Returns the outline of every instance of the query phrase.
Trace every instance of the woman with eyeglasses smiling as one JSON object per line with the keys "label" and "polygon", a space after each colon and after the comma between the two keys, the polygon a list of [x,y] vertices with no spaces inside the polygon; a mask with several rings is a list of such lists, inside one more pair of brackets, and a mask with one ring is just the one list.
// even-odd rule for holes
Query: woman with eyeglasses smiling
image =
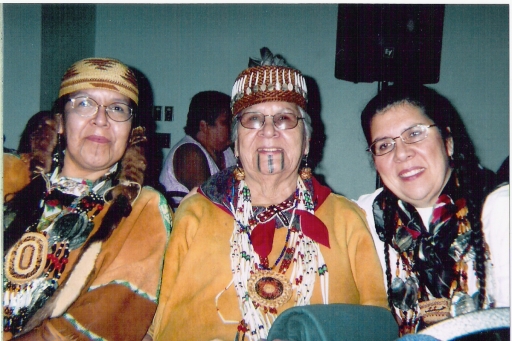
{"label": "woman with eyeglasses smiling", "polygon": [[366,106],[361,115],[361,123],[382,188],[359,198],[358,203],[365,211],[386,277],[386,283],[389,305],[399,325],[401,335],[415,333],[439,321],[480,309],[509,306],[508,203],[508,186],[486,197],[495,187],[495,174],[480,166],[472,144],[457,111],[447,99],[428,87],[417,85],[392,85],[381,90]]}
{"label": "woman with eyeglasses smiling", "polygon": [[162,263],[171,223],[170,214],[164,197],[156,191],[143,186],[146,166],[144,129],[137,125],[138,85],[133,71],[118,60],[107,58],[89,58],[74,63],[63,76],[58,98],[51,116],[42,119],[30,136],[30,151],[21,155],[5,155],[4,183],[15,182],[15,190],[4,191],[6,202],[4,209],[4,264],[3,281],[4,341],[13,337],[17,340],[142,340],[150,325],[157,306],[157,294],[160,284]]}
{"label": "woman with eyeglasses smiling", "polygon": [[380,306],[385,313],[386,300],[382,270],[362,211],[352,202],[317,182],[306,163],[301,167],[301,160],[307,157],[311,132],[310,116],[306,113],[307,90],[304,78],[299,70],[287,66],[281,57],[272,55],[268,49],[263,48],[261,61],[251,60],[249,67],[237,77],[232,91],[233,139],[238,165],[216,174],[199,188],[198,193],[183,200],[175,213],[175,223],[166,257],[159,306],[156,314],[154,340],[265,340],[277,316],[288,308],[316,304],[340,303]]}

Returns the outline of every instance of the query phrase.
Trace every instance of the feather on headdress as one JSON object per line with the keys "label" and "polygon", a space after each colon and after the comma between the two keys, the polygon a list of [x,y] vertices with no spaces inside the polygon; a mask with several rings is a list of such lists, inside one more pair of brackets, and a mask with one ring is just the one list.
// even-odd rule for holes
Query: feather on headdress
{"label": "feather on headdress", "polygon": [[273,55],[268,48],[264,47],[260,49],[261,59],[249,58],[249,67],[238,75],[233,87],[231,97],[231,106],[233,116],[237,115],[240,111],[252,105],[265,102],[276,101],[283,101],[295,103],[306,111],[307,101],[307,88],[305,80],[300,71],[288,66],[284,58],[279,55]]}

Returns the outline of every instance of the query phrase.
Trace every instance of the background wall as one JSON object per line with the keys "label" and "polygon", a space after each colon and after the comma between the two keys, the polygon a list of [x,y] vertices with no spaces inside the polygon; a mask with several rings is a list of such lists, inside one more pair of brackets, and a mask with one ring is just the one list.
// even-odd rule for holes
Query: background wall
{"label": "background wall", "polygon": [[42,14],[42,20],[41,33],[42,37],[41,46],[41,65],[42,69],[41,78],[41,109],[50,109],[58,94],[58,90],[60,86],[60,77],[54,77],[57,75],[62,75],[69,66],[74,62],[83,58],[94,55],[95,33],[95,5],[59,5],[49,4],[41,6]]}
{"label": "background wall", "polygon": [[[41,5],[24,6],[12,5],[3,5],[3,26],[4,31],[3,52],[3,110],[2,114],[4,135],[5,139],[4,145],[11,148],[17,148],[20,136],[30,116],[40,110],[41,68]],[[31,24],[27,25],[26,17]]]}
{"label": "background wall", "polygon": [[[377,83],[352,83],[335,79],[334,73],[337,14],[337,4],[297,4],[293,5],[241,4],[182,5],[178,4],[128,5],[109,4],[95,6],[95,13],[89,13],[88,20],[68,26],[70,31],[87,29],[94,38],[93,56],[107,56],[117,58],[140,71],[146,77],[155,105],[174,107],[174,122],[156,121],[156,132],[171,132],[171,145],[182,138],[189,101],[195,93],[205,90],[217,90],[230,94],[235,77],[247,66],[249,57],[260,58],[259,49],[265,45],[274,53],[282,54],[289,63],[313,79],[319,93],[315,108],[320,114],[315,127],[327,139],[313,141],[322,146],[320,165],[315,170],[336,192],[355,198],[374,189],[375,177],[359,123],[359,114],[366,103],[377,92]],[[440,82],[431,86],[449,98],[461,113],[484,166],[496,171],[509,153],[509,5],[446,5],[445,14]],[[4,131],[6,147],[16,147],[25,123],[32,114],[43,109],[49,109],[48,104],[38,100],[42,91],[53,92],[53,98],[57,97],[59,78],[73,60],[47,71],[41,44],[41,31],[52,22],[41,21],[42,5],[34,4],[26,5],[4,4]],[[48,75],[54,79],[51,90],[43,80]],[[63,45],[61,53],[78,45]],[[168,149],[163,149],[162,156],[167,155]],[[93,19],[94,27],[87,26]]]}

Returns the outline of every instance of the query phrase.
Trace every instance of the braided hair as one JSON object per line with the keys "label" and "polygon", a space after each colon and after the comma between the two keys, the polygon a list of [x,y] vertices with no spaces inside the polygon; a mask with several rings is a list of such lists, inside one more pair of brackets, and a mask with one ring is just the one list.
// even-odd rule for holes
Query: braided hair
{"label": "braided hair", "polygon": [[[485,289],[486,284],[485,265],[485,244],[480,216],[485,198],[495,187],[495,174],[491,171],[484,168],[480,165],[474,146],[467,132],[459,113],[448,99],[429,87],[417,84],[395,84],[384,88],[373,98],[369,102],[363,110],[361,116],[361,125],[368,145],[372,144],[371,129],[371,123],[374,116],[394,106],[407,103],[418,108],[435,123],[445,141],[449,138],[453,138],[454,151],[449,164],[458,182],[455,195],[459,198],[465,198],[469,212],[467,217],[472,229],[471,244],[475,251],[475,261],[476,273],[479,283],[479,309],[483,306],[486,294]],[[390,298],[391,274],[389,259],[389,244],[391,244],[393,235],[392,231],[395,224],[396,203],[385,201],[386,208],[384,211],[385,241],[386,265],[387,263],[386,275],[388,286],[388,298],[391,309],[392,307]]]}
{"label": "braided hair", "polygon": [[[385,258],[386,268],[385,274],[387,283],[387,292],[388,304],[395,319],[398,323],[399,319],[393,307],[392,298],[392,276],[390,260],[390,253],[389,246],[391,245],[393,236],[393,229],[387,227],[384,231],[384,254]],[[384,207],[385,211],[390,211],[394,212],[395,210],[393,209],[396,204],[397,203],[388,196],[385,197]],[[384,214],[384,226],[394,226],[394,214]]]}

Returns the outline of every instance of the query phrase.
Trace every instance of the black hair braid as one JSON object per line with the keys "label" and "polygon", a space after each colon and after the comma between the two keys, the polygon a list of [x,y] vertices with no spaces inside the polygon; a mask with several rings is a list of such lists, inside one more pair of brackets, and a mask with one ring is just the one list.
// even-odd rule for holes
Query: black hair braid
{"label": "black hair braid", "polygon": [[17,242],[26,231],[28,227],[36,225],[42,215],[43,209],[40,205],[40,201],[44,196],[46,192],[46,181],[40,174],[25,187],[15,195],[11,201],[5,203],[4,214],[4,222],[5,218],[12,214],[13,215],[13,219],[4,232],[3,237],[3,245],[4,255],[8,252],[11,247]]}
{"label": "black hair braid", "polygon": [[387,288],[387,296],[388,304],[395,319],[397,319],[397,317],[395,311],[393,307],[392,298],[391,286],[392,282],[392,277],[389,253],[389,245],[386,241],[384,244],[384,252],[386,267],[385,276],[386,274]]}
{"label": "black hair braid", "polygon": [[[30,176],[33,180],[17,193],[16,192],[12,199],[5,204],[4,215],[4,222],[7,226],[4,232],[4,255],[14,245],[29,228],[35,228],[43,211],[40,202],[44,197],[46,193],[46,180],[43,174],[48,173],[52,165],[52,153],[57,145],[58,137],[58,122],[55,118],[44,115],[36,118],[26,133],[29,144],[29,150],[22,155],[28,157]],[[12,219],[10,223],[6,221]]]}
{"label": "black hair braid", "polygon": [[[392,271],[390,261],[390,246],[392,242],[394,226],[394,217],[395,217],[393,208],[394,204],[393,200],[391,199],[389,195],[385,195],[383,208],[384,220],[384,252],[386,267],[386,271],[385,271],[387,283],[387,297],[389,306],[394,317],[397,322],[399,317],[396,314],[392,300],[392,293],[391,289],[392,283]],[[384,189],[385,191],[388,189]]]}
{"label": "black hair braid", "polygon": [[478,219],[472,225],[472,237],[473,245],[475,252],[476,272],[479,284],[479,289],[478,306],[481,310],[483,307],[486,295],[486,268],[485,264],[486,260],[485,253],[484,238],[483,233],[481,227],[481,223],[477,217],[474,217]]}
{"label": "black hair braid", "polygon": [[494,188],[495,182],[495,177],[494,173],[481,168],[477,165],[471,165],[462,161],[454,161],[454,175],[459,181],[459,186],[457,186],[457,197],[465,197],[468,210],[467,218],[471,226],[471,243],[474,249],[475,255],[475,270],[478,281],[479,288],[478,301],[478,306],[481,310],[484,305],[486,294],[486,253],[485,242],[481,217],[481,213],[486,195]]}

